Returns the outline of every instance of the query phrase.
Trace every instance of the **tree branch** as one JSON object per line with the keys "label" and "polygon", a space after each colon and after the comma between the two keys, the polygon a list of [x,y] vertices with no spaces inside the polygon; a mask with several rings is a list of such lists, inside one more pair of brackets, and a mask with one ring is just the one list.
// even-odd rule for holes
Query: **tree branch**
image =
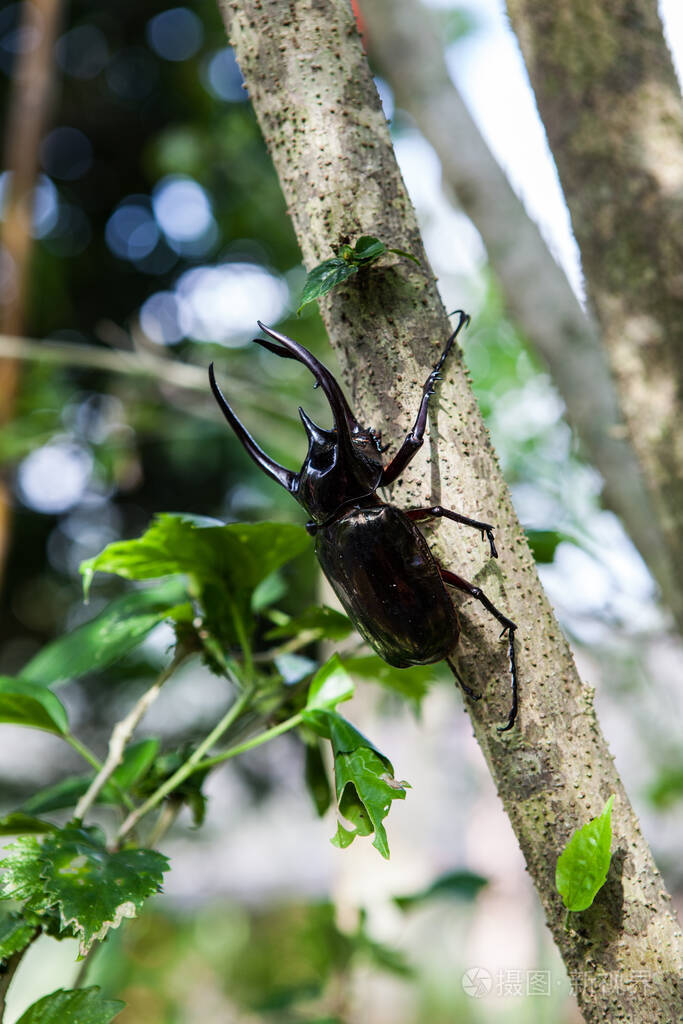
{"label": "tree branch", "polygon": [[[464,677],[474,689],[487,691],[487,699],[469,707],[474,727],[547,914],[548,923],[571,975],[583,970],[598,978],[651,966],[650,985],[618,996],[620,1016],[633,1022],[673,1019],[678,1005],[674,984],[681,967],[681,936],[666,893],[595,718],[591,692],[581,683],[568,647],[538,581],[533,560],[515,516],[458,353],[453,352],[430,425],[430,443],[403,474],[391,497],[403,506],[424,506],[429,478],[432,500],[496,524],[500,560],[493,562],[467,532],[447,528],[435,547],[443,564],[480,584],[494,602],[517,623],[522,706],[516,729],[500,737],[495,727],[505,719],[509,697],[505,645],[497,643],[497,631],[470,601],[461,610],[463,633],[459,662]],[[369,233],[420,258],[420,267],[405,259],[386,260],[358,274],[320,303],[326,326],[346,371],[357,413],[393,438],[402,437],[414,416],[417,395],[450,329],[395,160],[387,127],[347,0],[238,0],[221,0],[224,19],[278,173],[307,267],[315,266],[340,244]],[[602,810],[608,794],[616,794],[613,819],[616,851],[608,884],[591,910],[581,915],[577,932],[565,932],[563,906],[554,886],[555,863],[571,832]],[[597,984],[578,996],[588,1020],[609,1020],[616,997],[612,986]]]}
{"label": "tree branch", "polygon": [[439,39],[432,24],[432,13],[417,0],[363,0],[362,9],[371,51],[394,92],[397,104],[409,112],[439,157],[445,179],[482,237],[492,267],[501,287],[511,316],[546,363],[566,406],[568,420],[580,438],[587,455],[604,477],[604,502],[618,514],[659,585],[665,602],[675,611],[683,612],[663,537],[633,449],[624,437],[625,429],[607,359],[594,321],[583,312],[564,274],[489,149],[450,76]]}
{"label": "tree branch", "polygon": [[668,600],[683,630],[683,334],[683,111],[679,88],[663,33],[655,0],[577,0],[551,5],[535,0],[508,0],[508,12],[521,46],[556,163],[582,257],[587,291],[602,329],[633,448],[637,453],[668,551],[670,586]]}

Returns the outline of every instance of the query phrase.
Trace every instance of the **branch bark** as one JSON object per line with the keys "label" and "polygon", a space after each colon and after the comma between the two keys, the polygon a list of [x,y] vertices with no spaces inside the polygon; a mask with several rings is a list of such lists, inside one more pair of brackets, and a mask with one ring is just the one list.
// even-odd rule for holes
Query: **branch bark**
{"label": "branch bark", "polygon": [[394,92],[397,104],[411,114],[441,160],[444,178],[481,235],[513,320],[545,361],[566,406],[568,420],[577,433],[591,462],[599,469],[604,481],[603,500],[618,514],[659,585],[664,602],[673,612],[683,633],[683,593],[674,576],[663,537],[633,449],[628,442],[612,376],[596,325],[582,310],[566,278],[487,145],[451,79],[430,10],[416,0],[364,0],[361,4],[369,47]]}
{"label": "branch bark", "polygon": [[679,622],[683,621],[683,296],[683,111],[679,87],[663,34],[655,0],[576,0],[550,5],[539,0],[507,0],[510,19],[518,37],[561,180],[581,254],[587,289],[608,349],[632,445],[637,453],[667,546],[671,577],[676,587],[671,603]]}
{"label": "branch bark", "polygon": [[[457,351],[452,357],[430,425],[430,441],[393,489],[391,498],[404,507],[441,503],[496,524],[501,558],[495,563],[470,532],[447,526],[433,544],[443,564],[476,581],[517,624],[522,703],[517,728],[501,737],[495,727],[505,721],[510,698],[506,654],[491,620],[469,601],[460,607],[463,634],[458,663],[469,686],[488,693],[486,699],[469,708],[475,731],[513,825],[546,912],[548,923],[570,974],[590,976],[594,984],[577,992],[586,1020],[670,1021],[679,1007],[674,987],[683,963],[683,940],[661,879],[618,776],[594,714],[591,691],[581,683],[566,642],[545,598]],[[315,266],[339,245],[368,232],[420,259],[420,267],[397,256],[358,274],[321,302],[323,317],[362,420],[383,428],[384,437],[401,438],[413,421],[419,390],[451,329],[421,243],[414,214],[396,164],[386,124],[347,0],[220,0],[223,16],[279,176],[307,267]],[[574,930],[565,931],[563,906],[554,886],[555,861],[573,830],[601,811],[610,792],[615,794],[614,829],[616,851],[608,882],[591,909],[580,916]],[[615,971],[639,972],[649,969],[648,983],[618,994],[606,982]]]}

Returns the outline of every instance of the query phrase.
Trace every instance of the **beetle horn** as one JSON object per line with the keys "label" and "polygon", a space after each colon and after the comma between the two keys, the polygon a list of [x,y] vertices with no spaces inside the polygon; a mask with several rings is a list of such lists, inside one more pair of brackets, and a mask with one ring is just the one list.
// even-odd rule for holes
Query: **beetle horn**
{"label": "beetle horn", "polygon": [[322,445],[331,441],[335,441],[337,437],[337,432],[324,429],[320,427],[313,421],[309,417],[302,407],[299,407],[298,411],[306,432],[309,439],[309,443],[315,443]]}
{"label": "beetle horn", "polygon": [[342,433],[345,425],[347,435],[362,429],[351,410],[340,386],[329,370],[311,353],[297,342],[257,321],[259,328],[281,344],[275,345],[264,339],[252,339],[255,343],[284,358],[294,359],[302,363],[311,371],[322,388],[331,407],[338,432]]}
{"label": "beetle horn", "polygon": [[216,382],[213,362],[209,367],[209,375],[210,385],[215,398],[223,414],[247,452],[257,465],[286,489],[292,493],[296,490],[299,475],[282,466],[269,457],[254,440],[232,410]]}

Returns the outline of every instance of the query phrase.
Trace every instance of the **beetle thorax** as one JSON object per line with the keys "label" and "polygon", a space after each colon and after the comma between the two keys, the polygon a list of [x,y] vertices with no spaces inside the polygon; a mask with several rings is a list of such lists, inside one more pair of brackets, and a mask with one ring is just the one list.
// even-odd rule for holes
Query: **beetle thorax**
{"label": "beetle thorax", "polygon": [[377,488],[382,472],[382,462],[375,437],[370,431],[356,430],[348,433],[343,430],[341,438],[336,429],[326,430],[315,425],[301,409],[300,414],[309,438],[309,449],[298,479],[296,494],[297,499],[315,522],[322,523],[333,517],[339,508],[357,498],[371,497]]}

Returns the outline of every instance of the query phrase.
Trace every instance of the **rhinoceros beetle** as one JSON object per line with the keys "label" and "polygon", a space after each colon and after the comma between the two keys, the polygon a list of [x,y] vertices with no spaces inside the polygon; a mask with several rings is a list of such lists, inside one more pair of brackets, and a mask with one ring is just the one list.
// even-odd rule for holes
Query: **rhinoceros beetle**
{"label": "rhinoceros beetle", "polygon": [[514,640],[516,625],[496,608],[480,588],[438,564],[415,522],[441,517],[478,529],[488,540],[492,557],[497,557],[492,526],[438,505],[402,510],[380,499],[377,489],[396,481],[423,443],[429,402],[445,361],[458,334],[471,318],[459,309],[459,322],[425,383],[416,420],[391,462],[383,466],[381,436],[357,422],[339,385],[329,370],[301,345],[258,321],[258,327],[274,341],[253,338],[254,342],[281,357],[300,361],[311,371],[330,404],[334,420],[333,429],[319,428],[300,407],[299,414],[309,439],[308,452],[300,472],[293,472],[274,461],[260,448],[231,409],[216,381],[212,363],[209,369],[210,386],[222,412],[249,455],[263,471],[277,481],[303,506],[310,518],[305,528],[314,536],[317,557],[338,598],[361,635],[387,663],[400,668],[446,660],[462,689],[474,700],[480,697],[465,685],[450,657],[460,635],[459,619],[445,587],[452,587],[478,599],[502,626],[501,637],[507,634],[513,701],[507,722],[499,731],[509,731],[516,719],[518,698]]}

